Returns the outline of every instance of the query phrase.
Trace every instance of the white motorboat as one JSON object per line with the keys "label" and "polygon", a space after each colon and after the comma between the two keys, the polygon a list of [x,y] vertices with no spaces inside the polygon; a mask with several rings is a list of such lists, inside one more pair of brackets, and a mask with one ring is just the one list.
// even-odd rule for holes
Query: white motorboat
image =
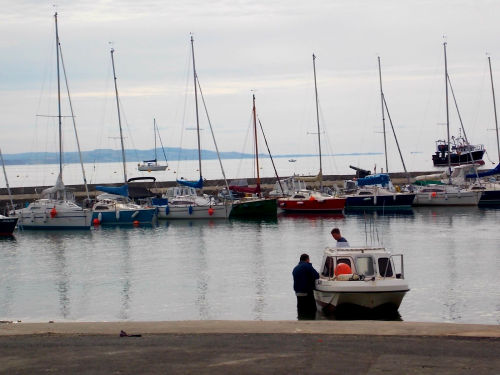
{"label": "white motorboat", "polygon": [[214,198],[206,195],[202,196],[197,195],[195,188],[182,186],[167,188],[167,192],[162,197],[160,204],[156,204],[158,219],[167,219],[171,220],[176,219],[224,219],[228,217],[231,211],[232,206],[230,202],[216,202]]}
{"label": "white motorboat", "polygon": [[[369,310],[382,309],[397,310],[409,288],[408,284],[404,277],[403,254],[392,254],[382,247],[340,247],[325,249],[320,276],[316,283],[314,294],[317,305],[324,312],[333,312],[341,305],[358,307]],[[397,274],[396,267],[400,270]],[[399,259],[399,263],[394,259]]]}

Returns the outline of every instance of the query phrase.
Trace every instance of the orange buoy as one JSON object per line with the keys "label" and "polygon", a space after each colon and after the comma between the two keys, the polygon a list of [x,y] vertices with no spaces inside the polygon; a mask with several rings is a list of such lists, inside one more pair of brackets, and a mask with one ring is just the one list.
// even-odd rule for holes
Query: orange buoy
{"label": "orange buoy", "polygon": [[133,221],[133,225],[137,227],[138,225],[139,227],[139,222],[140,221],[137,220]]}
{"label": "orange buoy", "polygon": [[52,218],[53,218],[57,215],[57,211],[56,211],[55,207],[53,207],[50,212],[51,219]]}
{"label": "orange buoy", "polygon": [[314,201],[315,199],[315,197],[314,196],[310,196],[309,199],[309,201]]}
{"label": "orange buoy", "polygon": [[351,274],[352,272],[351,268],[348,264],[344,263],[338,263],[338,264],[336,267],[334,272],[335,276],[337,276],[343,274]]}
{"label": "orange buoy", "polygon": [[211,206],[208,210],[209,217],[210,216],[212,216],[214,212],[214,210]]}
{"label": "orange buoy", "polygon": [[100,225],[100,222],[98,218],[94,218],[93,221],[93,225],[96,226]]}

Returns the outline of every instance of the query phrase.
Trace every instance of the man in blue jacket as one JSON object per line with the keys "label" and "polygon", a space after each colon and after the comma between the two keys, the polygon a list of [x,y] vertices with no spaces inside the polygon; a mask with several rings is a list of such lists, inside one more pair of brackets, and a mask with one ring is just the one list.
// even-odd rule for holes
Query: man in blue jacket
{"label": "man in blue jacket", "polygon": [[315,288],[315,280],[319,278],[319,275],[310,262],[308,254],[302,254],[300,257],[300,263],[294,268],[292,273],[294,281],[294,289],[297,299],[298,319],[314,319],[316,312],[316,305],[313,292]]}

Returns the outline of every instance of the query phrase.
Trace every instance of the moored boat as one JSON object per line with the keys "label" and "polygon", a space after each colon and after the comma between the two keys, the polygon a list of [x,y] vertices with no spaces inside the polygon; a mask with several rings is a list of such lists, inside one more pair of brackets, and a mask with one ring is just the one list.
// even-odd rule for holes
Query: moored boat
{"label": "moored boat", "polygon": [[0,216],[0,236],[11,236],[13,232],[14,231],[18,221],[18,217],[9,217],[1,215]]}
{"label": "moored boat", "polygon": [[[325,313],[332,312],[342,306],[354,306],[369,310],[380,309],[397,310],[409,288],[408,284],[404,277],[403,254],[392,254],[382,247],[343,247],[341,248],[327,248],[324,252],[320,277],[316,282],[314,294],[318,308]],[[400,262],[400,272],[396,271],[396,257]]]}
{"label": "moored boat", "polygon": [[335,197],[324,193],[308,190],[301,190],[289,197],[278,199],[278,207],[286,212],[309,212],[307,213],[318,212],[322,213],[331,212],[340,212],[345,208],[346,198]]}

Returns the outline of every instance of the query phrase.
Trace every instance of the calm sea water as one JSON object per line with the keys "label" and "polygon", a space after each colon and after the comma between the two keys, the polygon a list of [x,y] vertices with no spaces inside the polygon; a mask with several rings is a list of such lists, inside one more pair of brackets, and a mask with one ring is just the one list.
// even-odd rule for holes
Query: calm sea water
{"label": "calm sea water", "polygon": [[329,233],[332,227],[339,226],[352,245],[370,244],[375,237],[394,253],[404,253],[406,275],[411,287],[399,310],[402,320],[416,321],[500,324],[500,230],[500,211],[475,208],[419,208],[408,214],[376,215],[279,216],[277,221],[194,221],[160,222],[158,226],[134,228],[100,228],[84,232],[17,232],[13,240],[0,240],[0,320],[45,321],[107,321],[128,320],[141,321],[206,319],[253,320],[296,319],[296,301],[292,288],[291,272],[302,252],[309,252],[314,266],[318,267],[324,247],[333,243]]}

